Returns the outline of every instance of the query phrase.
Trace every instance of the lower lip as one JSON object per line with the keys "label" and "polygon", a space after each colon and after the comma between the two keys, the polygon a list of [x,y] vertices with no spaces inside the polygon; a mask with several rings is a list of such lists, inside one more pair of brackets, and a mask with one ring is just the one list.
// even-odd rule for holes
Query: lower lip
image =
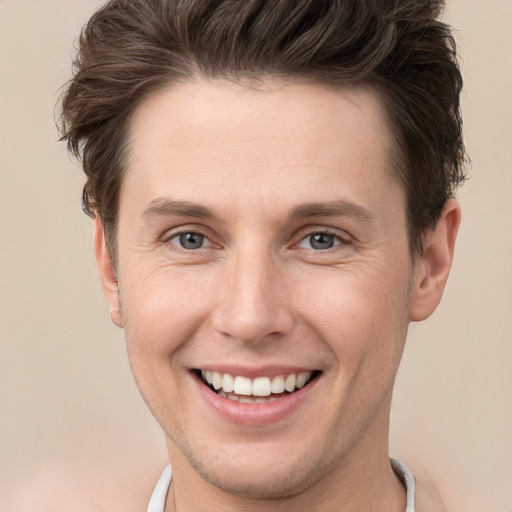
{"label": "lower lip", "polygon": [[210,407],[222,418],[234,424],[246,426],[262,426],[276,423],[285,419],[301,406],[317,384],[320,376],[316,377],[304,387],[286,396],[282,397],[270,402],[249,404],[234,401],[220,396],[203,383],[199,376],[193,375],[193,379],[201,395]]}

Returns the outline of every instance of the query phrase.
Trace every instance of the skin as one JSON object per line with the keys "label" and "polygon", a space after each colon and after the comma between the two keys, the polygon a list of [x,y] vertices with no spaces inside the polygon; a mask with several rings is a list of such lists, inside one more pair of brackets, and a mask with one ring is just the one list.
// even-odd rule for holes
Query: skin
{"label": "skin", "polygon": [[[101,278],[114,322],[125,329],[130,364],[142,395],[167,437],[174,478],[165,511],[222,510],[362,511],[376,509],[404,512],[406,493],[388,465],[388,424],[393,385],[410,322],[428,317],[438,304],[450,269],[460,213],[457,203],[449,200],[435,230],[426,234],[424,254],[412,259],[407,238],[404,195],[389,162],[393,144],[380,103],[371,92],[355,89],[332,91],[321,86],[268,83],[255,89],[226,82],[199,80],[162,91],[140,104],[131,123],[127,172],[121,187],[117,244],[119,260],[114,274],[99,218],[95,222],[95,250]],[[191,369],[221,366],[263,374],[276,365],[321,371],[302,403],[278,421],[241,425],[222,418],[204,399]],[[205,237],[203,246],[195,250],[181,247],[179,233],[198,233]],[[334,246],[320,249],[313,247],[311,235],[327,232]]]}

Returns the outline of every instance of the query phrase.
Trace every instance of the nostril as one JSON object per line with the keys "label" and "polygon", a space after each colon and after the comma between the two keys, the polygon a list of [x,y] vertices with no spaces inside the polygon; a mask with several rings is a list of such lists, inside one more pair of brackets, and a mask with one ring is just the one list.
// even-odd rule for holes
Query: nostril
{"label": "nostril", "polygon": [[[271,304],[255,306],[253,310],[244,307],[240,304],[229,311],[227,306],[221,306],[221,311],[217,312],[213,319],[213,327],[220,334],[243,343],[255,344],[267,342],[274,342],[277,338],[289,334],[293,329],[294,322],[292,314],[284,308],[272,306]],[[265,302],[264,297],[261,302]]]}

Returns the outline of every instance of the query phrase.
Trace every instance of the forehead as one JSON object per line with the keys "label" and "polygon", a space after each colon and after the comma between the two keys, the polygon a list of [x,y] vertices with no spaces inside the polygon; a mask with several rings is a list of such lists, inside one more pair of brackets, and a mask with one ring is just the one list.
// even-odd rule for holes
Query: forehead
{"label": "forehead", "polygon": [[127,174],[122,185],[121,204],[123,200],[123,188],[135,190],[148,202],[162,195],[184,195],[186,200],[199,199],[201,203],[218,202],[221,197],[233,205],[238,201],[260,208],[274,200],[274,191],[281,190],[283,209],[288,198],[292,208],[295,195],[302,196],[310,192],[312,201],[336,200],[345,195],[360,194],[359,200],[364,202],[364,193],[378,195],[382,184],[396,185],[389,158],[392,146],[385,115],[377,97],[368,90],[353,88],[335,90],[319,85],[301,85],[272,82],[249,87],[226,81],[199,81],[173,86],[146,99],[135,112],[130,125]]}
{"label": "forehead", "polygon": [[[219,138],[250,142],[262,136],[261,128],[266,128],[268,136],[265,144],[272,140],[273,134],[315,137],[321,142],[331,145],[340,142],[338,136],[343,132],[344,137],[357,138],[365,131],[369,137],[387,149],[391,148],[388,125],[380,100],[370,89],[361,87],[348,87],[336,89],[318,84],[300,84],[272,81],[247,86],[225,80],[199,80],[175,85],[149,96],[136,109],[130,124],[129,136],[132,147],[149,147],[160,142],[154,139],[155,130],[164,130],[178,141],[194,144],[196,137],[204,137],[203,142],[207,144]],[[350,133],[345,131],[350,124]]]}

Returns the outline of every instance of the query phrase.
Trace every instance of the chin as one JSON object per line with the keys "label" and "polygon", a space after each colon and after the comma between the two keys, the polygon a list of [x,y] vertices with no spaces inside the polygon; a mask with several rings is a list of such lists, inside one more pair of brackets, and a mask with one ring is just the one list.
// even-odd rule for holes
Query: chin
{"label": "chin", "polygon": [[312,486],[328,473],[332,460],[326,455],[320,456],[320,451],[317,451],[317,457],[312,457],[312,450],[307,450],[299,455],[296,450],[288,449],[285,454],[275,450],[257,449],[250,453],[251,449],[245,450],[243,446],[238,446],[235,454],[226,452],[208,457],[203,450],[201,460],[189,454],[184,454],[193,468],[202,479],[220,490],[236,496],[254,499],[283,499],[292,497]]}
{"label": "chin", "polygon": [[224,467],[224,470],[214,471],[210,470],[198,472],[203,479],[212,485],[225,492],[239,497],[264,500],[267,499],[283,499],[292,497],[308,488],[316,479],[309,477],[303,472],[296,471],[293,467],[283,472],[283,470],[268,472],[267,469],[257,471],[261,474],[255,474],[255,471],[240,471],[236,468],[226,471]]}

